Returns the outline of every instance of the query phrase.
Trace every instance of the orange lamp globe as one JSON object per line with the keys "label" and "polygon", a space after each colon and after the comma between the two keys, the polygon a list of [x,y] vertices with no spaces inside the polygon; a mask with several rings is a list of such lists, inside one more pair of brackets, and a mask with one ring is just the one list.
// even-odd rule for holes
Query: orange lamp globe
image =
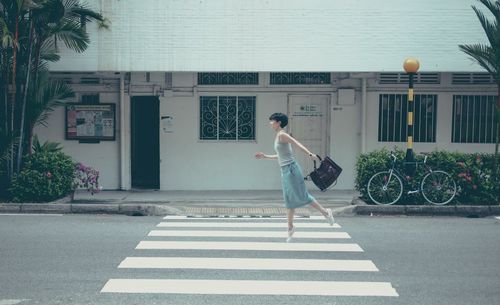
{"label": "orange lamp globe", "polygon": [[407,73],[415,73],[418,71],[419,67],[419,61],[415,58],[407,58],[404,62],[404,69],[406,72]]}

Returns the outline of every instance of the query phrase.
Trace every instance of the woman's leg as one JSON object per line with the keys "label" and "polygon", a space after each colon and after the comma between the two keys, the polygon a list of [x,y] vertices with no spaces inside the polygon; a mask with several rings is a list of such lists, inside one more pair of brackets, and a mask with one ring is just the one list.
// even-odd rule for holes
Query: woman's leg
{"label": "woman's leg", "polygon": [[287,209],[287,215],[288,227],[288,231],[291,231],[293,229],[293,225],[294,215],[295,209]]}
{"label": "woman's leg", "polygon": [[311,203],[311,207],[312,207],[316,209],[322,214],[326,217],[327,215],[328,217],[328,211],[320,204],[319,203],[317,200],[315,200]]}
{"label": "woman's leg", "polygon": [[311,204],[312,207],[320,211],[327,220],[328,220],[329,224],[333,226],[334,222],[333,214],[331,209],[326,209],[315,200]]}

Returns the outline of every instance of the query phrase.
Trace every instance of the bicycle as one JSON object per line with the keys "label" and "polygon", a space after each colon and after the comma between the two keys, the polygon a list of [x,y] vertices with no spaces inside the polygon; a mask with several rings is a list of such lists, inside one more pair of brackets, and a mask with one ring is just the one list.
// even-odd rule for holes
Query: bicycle
{"label": "bicycle", "polygon": [[[444,205],[452,201],[456,194],[457,187],[455,182],[451,175],[444,171],[440,170],[432,170],[427,164],[427,154],[421,154],[425,156],[423,161],[409,162],[405,162],[405,164],[415,164],[415,166],[422,164],[426,173],[420,183],[420,188],[415,190],[409,190],[407,194],[412,194],[421,193],[425,200],[430,203],[436,205]],[[403,179],[407,185],[411,177],[402,174],[395,168],[397,157],[391,152],[391,169],[379,172],[373,175],[368,182],[367,191],[370,198],[373,202],[379,205],[390,205],[396,203],[401,197],[403,193]]]}

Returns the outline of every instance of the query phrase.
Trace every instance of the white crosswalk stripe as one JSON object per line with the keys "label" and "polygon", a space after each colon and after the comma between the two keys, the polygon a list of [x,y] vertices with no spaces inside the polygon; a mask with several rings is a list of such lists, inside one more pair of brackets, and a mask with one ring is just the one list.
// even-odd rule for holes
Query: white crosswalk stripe
{"label": "white crosswalk stripe", "polygon": [[209,294],[254,295],[303,295],[326,296],[399,296],[390,283],[382,282],[342,282],[320,281],[272,281],[238,280],[184,280],[134,279],[111,279],[106,284],[101,292],[134,293],[161,293],[184,294]]}
{"label": "white crosswalk stripe", "polygon": [[117,268],[144,268],[177,269],[224,269],[247,270],[292,270],[325,271],[363,271],[367,272],[380,270],[369,260],[339,260],[317,259],[272,259],[250,258],[205,258],[167,257],[127,257]]}
{"label": "white crosswalk stripe", "polygon": [[[286,232],[274,231],[223,231],[195,230],[197,231],[189,230],[153,230],[147,236],[166,237],[259,237],[264,238],[268,237],[275,238],[286,238]],[[298,232],[293,236],[296,238],[310,238],[333,239],[348,239],[351,237],[345,232],[334,232],[331,231],[327,232]]]}
{"label": "white crosswalk stripe", "polygon": [[[347,232],[339,232],[340,225],[330,226],[322,217],[298,218],[295,224],[296,230],[292,243],[286,243],[286,218],[225,217],[202,217],[168,216],[156,226],[161,229],[149,231],[148,240],[142,240],[135,248],[139,255],[125,258],[117,268],[121,270],[135,270],[143,275],[148,270],[170,270],[167,274],[174,273],[178,270],[191,270],[201,275],[212,270],[221,270],[238,271],[240,275],[256,270],[265,270],[269,272],[279,272],[281,279],[267,280],[265,272],[262,280],[224,279],[224,274],[215,273],[215,278],[202,279],[194,278],[112,278],[102,287],[101,293],[171,294],[206,295],[273,295],[318,296],[399,296],[390,282],[352,281],[323,281],[305,280],[295,281],[283,276],[283,272],[331,272],[332,276],[337,272],[354,272],[358,274],[380,272],[371,260],[361,259],[334,259],[336,253],[352,256],[365,251],[357,244],[343,242],[352,238]],[[257,253],[264,254],[279,253],[280,258],[255,257]],[[321,259],[310,258],[315,252]],[[194,255],[185,255],[186,250]],[[146,256],[150,252],[157,256]],[[183,256],[172,256],[179,253]]]}
{"label": "white crosswalk stripe", "polygon": [[227,250],[258,251],[315,251],[350,252],[363,252],[363,250],[358,244],[342,243],[331,244],[319,243],[290,243],[282,242],[278,243],[270,242],[209,242],[187,241],[141,241],[135,249],[178,250]]}
{"label": "white crosswalk stripe", "polygon": [[[181,228],[181,227],[214,228],[275,228],[282,228],[286,229],[287,226],[286,223],[266,222],[254,222],[250,223],[246,222],[241,223],[235,222],[162,222],[156,226],[158,227]],[[298,228],[341,228],[337,223],[331,226],[325,223],[308,223],[298,222],[294,224]]]}

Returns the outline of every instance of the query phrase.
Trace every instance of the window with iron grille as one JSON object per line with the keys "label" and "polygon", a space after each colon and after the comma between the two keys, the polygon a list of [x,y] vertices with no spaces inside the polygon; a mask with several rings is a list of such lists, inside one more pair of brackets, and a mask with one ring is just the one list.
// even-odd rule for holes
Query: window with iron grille
{"label": "window with iron grille", "polygon": [[455,143],[495,143],[496,135],[494,114],[496,105],[497,96],[475,95],[454,95],[453,100],[452,140]]}
{"label": "window with iron grille", "polygon": [[258,85],[259,82],[258,73],[198,73],[198,85]]}
{"label": "window with iron grille", "polygon": [[217,140],[232,141],[255,140],[255,112],[256,96],[202,96],[200,99],[200,140]]}
{"label": "window with iron grille", "polygon": [[[407,119],[408,101],[407,102],[408,94],[380,94],[379,99],[379,117],[378,142],[406,142],[408,133]],[[418,94],[414,96],[413,142],[435,142],[436,134],[437,100],[437,95]]]}
{"label": "window with iron grille", "polygon": [[330,84],[331,80],[330,79],[330,73],[270,73],[270,85],[311,85],[326,84]]}

